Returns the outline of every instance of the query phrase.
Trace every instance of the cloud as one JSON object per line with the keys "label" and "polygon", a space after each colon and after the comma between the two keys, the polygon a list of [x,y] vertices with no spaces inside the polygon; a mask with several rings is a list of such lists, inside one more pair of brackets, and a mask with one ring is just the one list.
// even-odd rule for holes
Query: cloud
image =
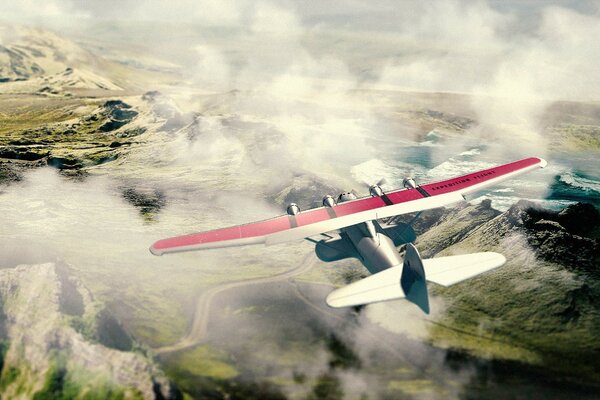
{"label": "cloud", "polygon": [[540,19],[533,24],[514,10],[500,11],[484,2],[441,1],[424,6],[413,20],[404,20],[401,31],[404,42],[415,44],[416,50],[400,55],[384,67],[377,84],[389,88],[435,92],[446,91],[474,94],[472,105],[481,127],[472,130],[470,134],[494,141],[512,140],[521,149],[521,153],[545,152],[542,115],[552,100],[597,100],[600,96],[600,71],[593,66],[600,57],[600,43],[594,39],[599,33],[600,13],[583,14],[575,10],[558,7],[547,7],[540,10]]}
{"label": "cloud", "polygon": [[59,19],[64,21],[70,19],[88,19],[91,15],[88,11],[77,7],[78,3],[70,0],[50,0],[42,2],[31,0],[26,0],[17,2],[10,2],[3,5],[2,15],[0,19],[9,22],[15,22],[39,25],[45,25],[47,19],[51,19],[55,20]]}

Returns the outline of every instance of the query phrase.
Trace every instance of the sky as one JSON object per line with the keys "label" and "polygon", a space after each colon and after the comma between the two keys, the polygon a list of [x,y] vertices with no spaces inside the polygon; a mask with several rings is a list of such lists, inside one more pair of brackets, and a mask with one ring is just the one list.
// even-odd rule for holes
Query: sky
{"label": "sky", "polygon": [[[257,4],[264,3],[245,0],[210,0],[206,1],[180,0],[169,2],[154,0],[141,2],[133,0],[95,0],[83,2],[71,0],[54,0],[44,1],[27,0],[4,5],[2,19],[45,25],[49,19],[86,19],[109,20],[191,21],[212,25],[237,25],[249,15]],[[367,3],[356,0],[333,0],[325,2],[313,0],[299,2],[277,0],[269,2],[275,6],[294,11],[304,22],[313,23],[329,21],[333,24],[342,25],[352,23],[360,29],[367,27],[376,30],[396,30],[398,26],[397,21],[407,16],[413,16],[434,3],[427,5],[417,1],[409,1],[379,0]],[[513,13],[519,16],[523,23],[531,23],[546,7],[559,7],[586,14],[598,13],[599,5],[598,1],[582,0],[560,0],[540,1],[532,0],[514,1],[491,0],[486,2],[478,1],[469,3],[484,3],[494,10],[505,13]]]}

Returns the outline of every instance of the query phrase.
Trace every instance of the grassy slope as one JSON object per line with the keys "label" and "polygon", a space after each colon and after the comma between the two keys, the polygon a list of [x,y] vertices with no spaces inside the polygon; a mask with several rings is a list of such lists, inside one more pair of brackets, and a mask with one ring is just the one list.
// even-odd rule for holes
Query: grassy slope
{"label": "grassy slope", "polygon": [[[597,334],[600,323],[600,314],[586,294],[588,289],[597,294],[599,284],[592,278],[567,271],[563,266],[537,259],[522,231],[510,228],[505,213],[467,231],[463,238],[450,244],[440,255],[458,254],[486,250],[499,252],[507,255],[508,261],[502,268],[472,280],[449,288],[435,287],[431,292],[442,297],[450,305],[444,318],[433,325],[430,330],[433,343],[446,347],[464,348],[486,357],[513,359],[542,365],[562,371],[572,377],[577,376],[598,381],[598,351],[600,347],[600,338]],[[466,209],[446,218],[419,239],[418,245],[427,250],[436,248],[435,238],[448,238],[469,218]],[[578,308],[576,313],[571,312],[573,307]],[[469,207],[473,212],[477,207]]]}

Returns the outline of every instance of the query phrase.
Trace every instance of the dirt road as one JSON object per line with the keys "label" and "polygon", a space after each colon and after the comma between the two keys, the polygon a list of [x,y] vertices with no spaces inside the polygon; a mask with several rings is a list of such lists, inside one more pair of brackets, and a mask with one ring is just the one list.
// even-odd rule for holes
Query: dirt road
{"label": "dirt road", "polygon": [[229,282],[219,285],[213,287],[201,294],[196,303],[196,307],[190,331],[179,341],[173,344],[153,349],[157,354],[163,354],[182,350],[196,345],[204,340],[207,334],[211,305],[214,298],[222,292],[232,289],[250,285],[269,283],[280,281],[292,278],[310,270],[318,260],[311,251],[297,266],[292,269],[276,275],[239,281]]}

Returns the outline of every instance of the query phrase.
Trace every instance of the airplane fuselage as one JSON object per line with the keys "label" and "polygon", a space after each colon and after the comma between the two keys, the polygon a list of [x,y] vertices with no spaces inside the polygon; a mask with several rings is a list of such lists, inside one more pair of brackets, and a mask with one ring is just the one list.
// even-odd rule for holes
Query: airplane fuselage
{"label": "airplane fuselage", "polygon": [[369,221],[351,226],[342,229],[360,256],[362,262],[369,271],[372,274],[397,265],[402,264],[402,258],[398,252],[393,241],[385,232],[377,221]]}

